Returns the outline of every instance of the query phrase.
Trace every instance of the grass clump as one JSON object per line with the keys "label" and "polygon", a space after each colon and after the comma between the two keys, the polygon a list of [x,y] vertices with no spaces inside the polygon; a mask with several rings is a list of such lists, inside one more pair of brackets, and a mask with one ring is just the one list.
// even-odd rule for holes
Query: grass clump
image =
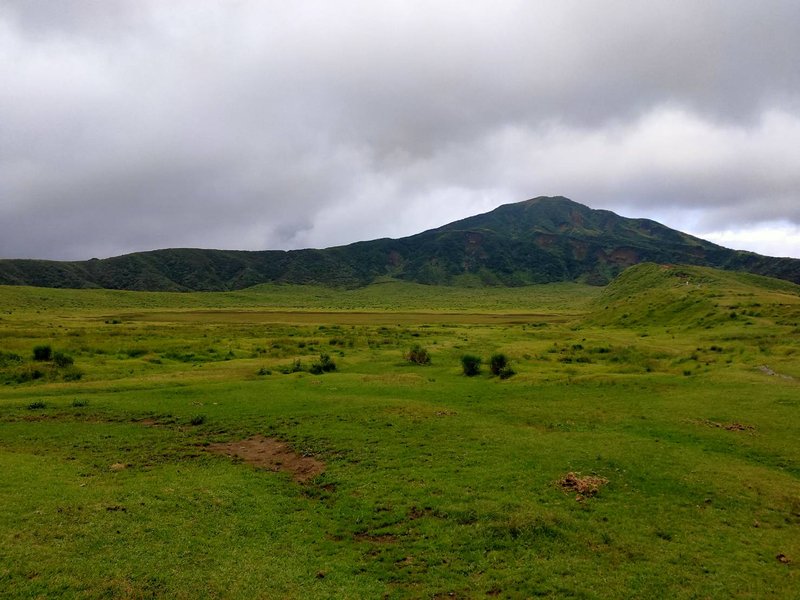
{"label": "grass clump", "polygon": [[480,372],[480,367],[482,363],[482,359],[474,355],[466,354],[461,357],[461,362],[463,374],[470,377],[478,375]]}
{"label": "grass clump", "polygon": [[409,362],[420,365],[429,365],[431,362],[431,358],[429,352],[419,344],[414,344],[405,355],[405,359]]}
{"label": "grass clump", "polygon": [[38,400],[40,401],[35,401],[28,404],[27,407],[28,410],[37,410],[46,408],[46,404],[44,401]]}
{"label": "grass clump", "polygon": [[53,351],[51,345],[38,345],[33,348],[33,360],[40,362],[48,362],[52,360],[53,355]]}
{"label": "grass clump", "polygon": [[280,368],[281,373],[286,374],[290,374],[304,371],[305,370],[300,359],[296,359],[290,364],[284,366]]}
{"label": "grass clump", "polygon": [[501,353],[496,353],[491,356],[490,361],[490,370],[493,375],[498,376],[508,365],[508,360],[505,354]]}
{"label": "grass clump", "polygon": [[324,373],[335,371],[337,367],[335,363],[328,354],[322,353],[320,356],[319,361],[313,363],[308,371],[311,373],[317,375]]}
{"label": "grass clump", "polygon": [[0,349],[0,367],[3,367],[22,364],[23,360],[21,356],[15,353],[11,352],[5,352]]}
{"label": "grass clump", "polygon": [[66,368],[72,366],[74,362],[73,357],[64,353],[60,352],[55,352],[52,356],[52,360],[56,367],[62,368]]}

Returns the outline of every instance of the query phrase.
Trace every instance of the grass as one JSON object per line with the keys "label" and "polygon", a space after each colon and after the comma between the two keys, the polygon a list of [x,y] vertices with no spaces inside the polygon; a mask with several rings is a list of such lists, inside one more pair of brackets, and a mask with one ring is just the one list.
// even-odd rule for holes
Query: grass
{"label": "grass", "polygon": [[[636,277],[601,290],[578,286],[467,290],[388,283],[349,292],[274,285],[227,294],[171,294],[0,288],[0,372],[31,367],[33,347],[44,344],[73,358],[80,380],[51,376],[23,382],[7,379],[0,388],[0,583],[4,597],[347,598],[492,597],[793,597],[800,581],[800,432],[798,386],[797,288],[692,269],[692,277],[714,277],[705,290],[726,318],[675,319],[673,304],[687,301],[669,276],[642,285]],[[325,472],[307,483],[208,451],[209,446],[257,436],[274,437],[325,463]],[[460,357],[501,355],[514,365],[515,377],[463,376]],[[295,362],[311,365],[325,353],[337,368],[322,375],[282,368]],[[431,364],[415,365],[405,357],[416,344],[430,352]],[[733,303],[738,313],[760,312],[734,319],[727,316]],[[671,303],[655,304],[667,293],[676,295]]]}

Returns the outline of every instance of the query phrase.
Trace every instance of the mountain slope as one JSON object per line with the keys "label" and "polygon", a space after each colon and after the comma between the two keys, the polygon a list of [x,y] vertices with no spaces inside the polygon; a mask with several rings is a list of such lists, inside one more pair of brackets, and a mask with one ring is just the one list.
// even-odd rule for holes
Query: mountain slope
{"label": "mountain slope", "polygon": [[562,197],[542,197],[502,206],[492,211],[401,239],[380,239],[320,250],[268,251],[255,252],[193,249],[170,249],[136,253],[107,259],[84,261],[0,260],[0,284],[172,291],[240,289],[264,282],[315,283],[336,286],[361,286],[383,276],[430,284],[468,284],[513,285],[559,281],[581,281],[600,285],[608,282],[628,266],[643,262],[692,264],[757,273],[800,283],[800,259],[766,257],[751,253],[730,250],[645,219],[628,219],[604,210],[594,210]]}
{"label": "mountain slope", "polygon": [[757,321],[763,328],[774,325],[797,327],[800,317],[800,285],[762,276],[695,266],[676,266],[642,263],[626,270],[603,290],[586,322],[597,325],[632,326],[643,327],[662,326],[711,329],[727,325],[753,324]]}

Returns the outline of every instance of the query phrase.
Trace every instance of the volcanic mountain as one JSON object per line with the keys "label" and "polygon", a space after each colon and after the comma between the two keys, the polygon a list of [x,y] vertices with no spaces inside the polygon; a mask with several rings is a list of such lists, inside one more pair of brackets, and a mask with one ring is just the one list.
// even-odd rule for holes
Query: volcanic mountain
{"label": "volcanic mountain", "polygon": [[512,286],[560,281],[579,281],[602,286],[630,265],[645,262],[697,265],[760,274],[800,283],[800,259],[764,257],[755,253],[731,250],[667,227],[651,220],[626,218],[605,210],[596,210],[562,197],[542,197],[501,206],[494,210],[404,238],[366,241],[332,248],[283,251],[234,251],[203,249],[167,249],[133,253],[112,258],[70,262],[20,259],[0,260],[0,284],[80,288],[95,287],[115,289],[170,291],[239,289],[266,282],[305,283],[352,287],[365,285],[383,276],[429,284],[474,284]]}

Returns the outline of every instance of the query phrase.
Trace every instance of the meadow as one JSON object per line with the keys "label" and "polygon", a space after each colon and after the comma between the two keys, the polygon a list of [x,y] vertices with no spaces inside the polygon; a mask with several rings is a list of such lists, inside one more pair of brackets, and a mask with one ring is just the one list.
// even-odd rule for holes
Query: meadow
{"label": "meadow", "polygon": [[[227,293],[157,293],[0,287],[0,597],[7,598],[563,598],[797,598],[800,580],[800,287],[777,280],[700,268],[639,265],[605,288],[568,284],[499,288],[436,287],[387,280],[355,290],[271,284]],[[490,372],[490,356],[505,355],[514,373],[502,378]],[[465,377],[460,359],[466,354],[483,358],[480,374]],[[415,346],[428,352],[430,365],[407,360]]]}

